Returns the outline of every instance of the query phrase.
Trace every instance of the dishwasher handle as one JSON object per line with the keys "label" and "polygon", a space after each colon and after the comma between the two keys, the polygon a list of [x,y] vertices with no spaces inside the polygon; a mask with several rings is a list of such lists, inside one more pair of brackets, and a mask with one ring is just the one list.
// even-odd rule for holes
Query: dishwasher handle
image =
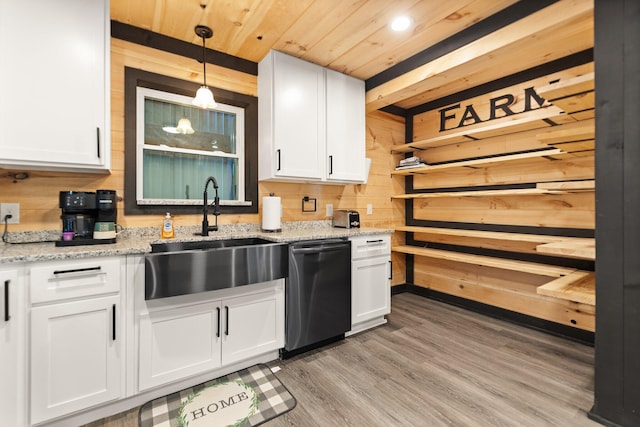
{"label": "dishwasher handle", "polygon": [[325,252],[349,249],[350,247],[350,242],[342,240],[333,240],[331,241],[319,241],[296,244],[291,245],[290,248],[291,253],[296,254],[304,254]]}

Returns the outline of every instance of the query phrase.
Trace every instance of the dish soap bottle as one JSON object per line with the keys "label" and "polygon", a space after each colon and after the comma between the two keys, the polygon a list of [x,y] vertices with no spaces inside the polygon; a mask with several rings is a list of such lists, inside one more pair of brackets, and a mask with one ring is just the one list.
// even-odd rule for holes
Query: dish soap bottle
{"label": "dish soap bottle", "polygon": [[166,213],[166,216],[163,221],[162,233],[161,235],[163,239],[175,238],[174,237],[174,231],[173,220],[170,214],[171,213]]}

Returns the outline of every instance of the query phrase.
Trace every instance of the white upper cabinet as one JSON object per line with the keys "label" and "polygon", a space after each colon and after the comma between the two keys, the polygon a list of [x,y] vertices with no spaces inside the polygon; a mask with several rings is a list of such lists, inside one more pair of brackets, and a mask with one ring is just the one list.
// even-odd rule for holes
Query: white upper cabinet
{"label": "white upper cabinet", "polygon": [[326,110],[327,124],[326,128],[327,166],[327,181],[346,181],[361,182],[366,180],[365,163],[365,86],[364,81],[327,69],[326,74]]}
{"label": "white upper cabinet", "polygon": [[259,63],[258,91],[259,101],[259,180],[298,182],[343,183],[361,183],[365,181],[365,101],[364,82],[277,51],[272,51]]}
{"label": "white upper cabinet", "polygon": [[259,105],[259,176],[260,180],[271,179],[287,180],[291,179],[314,180],[320,181],[324,176],[325,135],[324,80],[323,68],[318,66],[272,50],[259,65],[259,81],[258,85]]}
{"label": "white upper cabinet", "polygon": [[0,1],[0,50],[4,59],[0,72],[0,126],[3,130],[0,139],[0,167],[91,172],[108,172],[111,160],[110,137],[110,75],[109,71],[110,41],[109,0],[36,0],[27,2],[15,1]]}

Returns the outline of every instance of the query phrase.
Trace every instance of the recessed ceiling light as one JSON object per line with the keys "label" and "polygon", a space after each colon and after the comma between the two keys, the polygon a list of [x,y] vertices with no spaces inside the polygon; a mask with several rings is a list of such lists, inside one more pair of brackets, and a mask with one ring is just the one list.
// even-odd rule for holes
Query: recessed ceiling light
{"label": "recessed ceiling light", "polygon": [[390,26],[393,31],[397,31],[398,32],[407,30],[410,26],[412,22],[411,18],[403,15],[404,16],[400,16],[396,17],[391,21]]}

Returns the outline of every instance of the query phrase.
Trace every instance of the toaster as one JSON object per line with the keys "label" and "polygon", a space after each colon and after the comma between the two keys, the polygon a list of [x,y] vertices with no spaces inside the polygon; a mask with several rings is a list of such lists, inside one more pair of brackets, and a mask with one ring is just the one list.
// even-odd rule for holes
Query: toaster
{"label": "toaster", "polygon": [[334,213],[332,223],[334,227],[347,228],[360,228],[360,223],[359,214],[357,211],[349,210],[335,210]]}

